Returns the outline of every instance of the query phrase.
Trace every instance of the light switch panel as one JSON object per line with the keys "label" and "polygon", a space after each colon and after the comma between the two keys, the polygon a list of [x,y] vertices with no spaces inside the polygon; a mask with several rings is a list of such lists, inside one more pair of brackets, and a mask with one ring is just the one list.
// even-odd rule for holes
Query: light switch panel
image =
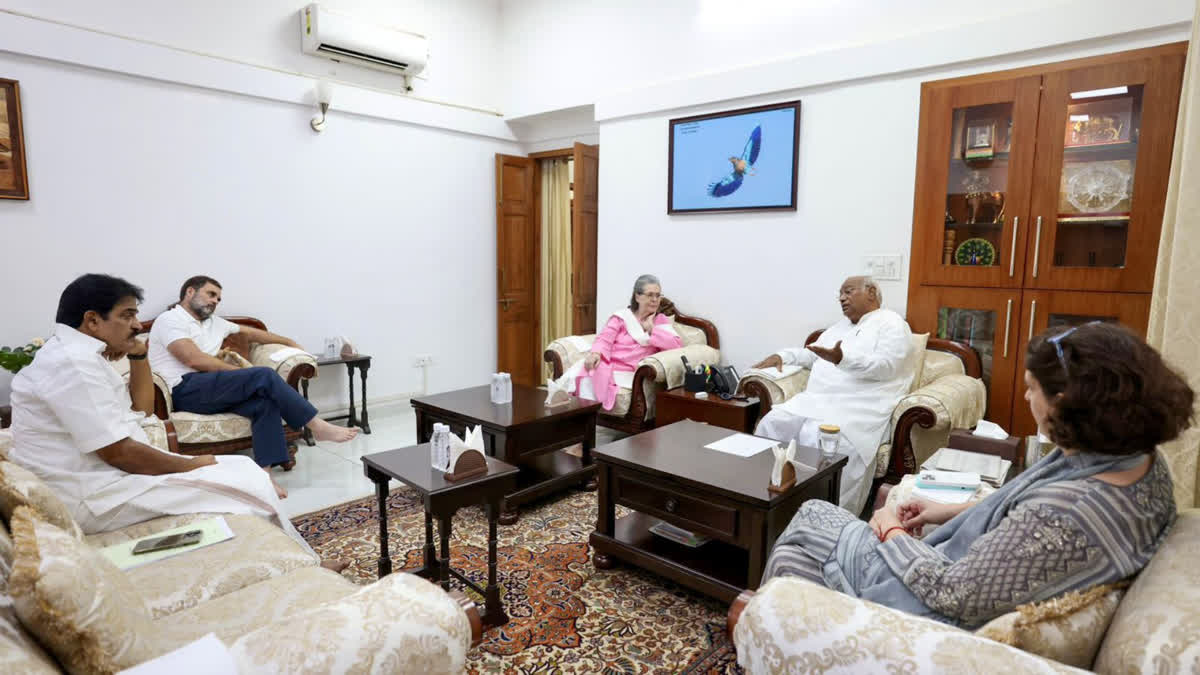
{"label": "light switch panel", "polygon": [[902,255],[896,254],[865,255],[863,260],[864,272],[878,280],[900,280],[902,276]]}

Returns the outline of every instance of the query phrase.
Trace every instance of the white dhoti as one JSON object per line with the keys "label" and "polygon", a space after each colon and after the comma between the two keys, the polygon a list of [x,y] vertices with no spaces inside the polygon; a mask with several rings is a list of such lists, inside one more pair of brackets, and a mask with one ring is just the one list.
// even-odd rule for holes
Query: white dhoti
{"label": "white dhoti", "polygon": [[276,524],[306,551],[316,557],[315,553],[284,514],[270,477],[249,457],[238,455],[216,456],[217,464],[186,472],[156,476],[130,474],[87,498],[74,509],[72,514],[84,532],[89,534],[114,530],[161,516],[197,513],[227,513],[259,516]]}
{"label": "white dhoti", "polygon": [[[861,512],[867,500],[875,469],[875,452],[870,453],[869,465],[863,455],[843,433],[840,437],[837,453],[847,455],[848,461],[841,473],[839,506],[856,515]],[[755,431],[755,435],[774,439],[785,443],[794,439],[800,446],[819,447],[819,427],[823,422],[816,419],[796,415],[776,406],[760,421]]]}

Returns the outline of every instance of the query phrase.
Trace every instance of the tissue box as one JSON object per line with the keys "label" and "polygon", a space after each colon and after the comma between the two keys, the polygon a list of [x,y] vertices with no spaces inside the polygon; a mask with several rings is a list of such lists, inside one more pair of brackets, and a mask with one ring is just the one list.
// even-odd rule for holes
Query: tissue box
{"label": "tissue box", "polygon": [[972,435],[971,430],[951,430],[947,447],[998,456],[1013,462],[1018,472],[1025,468],[1023,447],[1025,439],[1011,435],[1005,439],[995,439]]}

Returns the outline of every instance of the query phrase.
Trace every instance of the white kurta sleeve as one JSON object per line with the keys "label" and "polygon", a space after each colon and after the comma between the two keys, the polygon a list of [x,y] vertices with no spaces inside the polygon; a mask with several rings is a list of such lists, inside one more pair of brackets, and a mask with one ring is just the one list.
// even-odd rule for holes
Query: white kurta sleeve
{"label": "white kurta sleeve", "polygon": [[902,320],[897,321],[886,321],[879,329],[873,349],[868,348],[866,341],[853,344],[842,342],[843,357],[838,367],[867,380],[886,381],[898,377],[906,362],[911,348],[911,332]]}
{"label": "white kurta sleeve", "polygon": [[122,420],[128,409],[117,396],[110,380],[111,374],[104,372],[102,368],[112,369],[109,365],[101,361],[73,358],[68,365],[43,382],[39,394],[71,436],[76,448],[83,453],[88,453],[108,446],[130,436],[129,428]]}

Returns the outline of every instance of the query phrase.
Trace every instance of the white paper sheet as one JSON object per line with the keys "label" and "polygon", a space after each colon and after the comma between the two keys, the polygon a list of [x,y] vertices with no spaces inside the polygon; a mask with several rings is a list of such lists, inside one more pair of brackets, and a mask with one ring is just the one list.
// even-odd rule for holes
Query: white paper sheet
{"label": "white paper sheet", "polygon": [[273,352],[270,356],[271,360],[277,363],[296,355],[312,355],[304,350],[292,347],[286,347]]}
{"label": "white paper sheet", "polygon": [[736,433],[727,437],[704,446],[705,448],[730,454],[741,457],[750,457],[774,447],[777,443],[773,440],[740,433]]}

